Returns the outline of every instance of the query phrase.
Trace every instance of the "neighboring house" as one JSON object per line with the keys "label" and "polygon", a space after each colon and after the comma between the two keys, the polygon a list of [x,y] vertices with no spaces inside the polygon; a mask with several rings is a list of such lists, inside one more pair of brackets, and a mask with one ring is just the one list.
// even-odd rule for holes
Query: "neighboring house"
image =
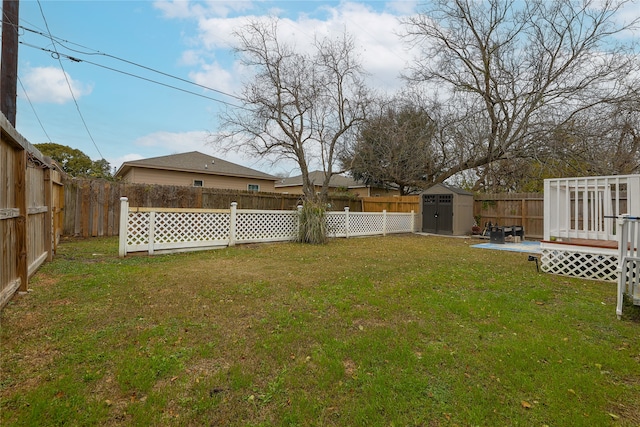
{"label": "neighboring house", "polygon": [[250,191],[275,192],[274,185],[280,178],[246,167],[229,162],[197,151],[191,152],[131,161],[123,163],[116,173],[114,178],[120,178],[123,182],[135,183],[189,186]]}
{"label": "neighboring house", "polygon": [[[349,193],[359,197],[390,196],[399,195],[399,191],[375,187],[370,187],[363,183],[342,175],[333,175],[330,180],[329,187],[329,193]],[[286,178],[281,179],[275,183],[275,188],[276,192],[288,194],[303,194],[303,190],[302,175]],[[321,191],[325,175],[324,171],[314,171],[309,173],[309,178],[314,184],[317,193]]]}

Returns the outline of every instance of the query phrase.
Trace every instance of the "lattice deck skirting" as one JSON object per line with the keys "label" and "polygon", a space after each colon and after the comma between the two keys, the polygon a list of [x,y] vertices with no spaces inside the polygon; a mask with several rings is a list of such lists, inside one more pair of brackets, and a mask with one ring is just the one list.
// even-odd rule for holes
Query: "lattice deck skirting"
{"label": "lattice deck skirting", "polygon": [[546,272],[556,274],[595,280],[609,281],[616,282],[618,278],[618,255],[617,250],[604,248],[594,248],[579,246],[574,246],[563,244],[555,244],[543,242],[541,245],[541,269]]}

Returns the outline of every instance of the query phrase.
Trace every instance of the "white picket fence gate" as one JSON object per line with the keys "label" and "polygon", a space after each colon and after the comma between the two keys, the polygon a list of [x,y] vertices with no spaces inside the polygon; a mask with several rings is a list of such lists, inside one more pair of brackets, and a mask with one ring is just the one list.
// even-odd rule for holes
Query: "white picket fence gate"
{"label": "white picket fence gate", "polygon": [[[128,199],[124,196],[121,200],[121,209],[119,237],[119,255],[123,257],[132,252],[164,253],[211,249],[243,243],[294,241],[298,235],[299,221],[299,211],[265,210],[249,210],[237,209],[237,203],[232,203],[230,209],[212,210],[208,209],[157,208],[129,207]],[[347,206],[343,212],[326,212],[326,218],[329,237],[347,237],[382,235],[394,233],[408,233],[415,232],[420,223],[418,213],[374,213],[350,212]]]}

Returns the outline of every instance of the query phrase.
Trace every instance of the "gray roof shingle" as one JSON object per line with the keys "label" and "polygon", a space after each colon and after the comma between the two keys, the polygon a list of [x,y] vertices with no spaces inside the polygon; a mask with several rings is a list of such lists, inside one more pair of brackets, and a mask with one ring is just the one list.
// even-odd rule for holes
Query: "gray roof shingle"
{"label": "gray roof shingle", "polygon": [[170,155],[124,162],[116,173],[116,176],[123,175],[130,167],[138,167],[202,173],[216,175],[257,178],[261,179],[277,181],[279,178],[263,172],[220,159],[216,157],[195,151],[191,152]]}
{"label": "gray roof shingle", "polygon": [[[332,175],[329,186],[334,188],[338,187],[351,188],[362,188],[367,186],[360,182],[353,180],[352,178],[340,175]],[[302,175],[292,177],[284,178],[275,183],[275,187],[302,186]],[[310,180],[317,186],[321,186],[324,180],[325,174],[323,171],[314,171],[309,173]]]}

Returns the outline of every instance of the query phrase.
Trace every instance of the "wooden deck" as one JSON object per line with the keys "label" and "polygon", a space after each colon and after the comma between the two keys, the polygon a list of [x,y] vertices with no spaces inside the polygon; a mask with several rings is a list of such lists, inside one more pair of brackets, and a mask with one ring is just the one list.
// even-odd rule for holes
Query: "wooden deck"
{"label": "wooden deck", "polygon": [[562,238],[562,240],[549,241],[547,240],[542,240],[542,243],[577,246],[596,248],[609,249],[618,249],[618,242],[615,240],[601,240],[593,239],[571,238]]}

